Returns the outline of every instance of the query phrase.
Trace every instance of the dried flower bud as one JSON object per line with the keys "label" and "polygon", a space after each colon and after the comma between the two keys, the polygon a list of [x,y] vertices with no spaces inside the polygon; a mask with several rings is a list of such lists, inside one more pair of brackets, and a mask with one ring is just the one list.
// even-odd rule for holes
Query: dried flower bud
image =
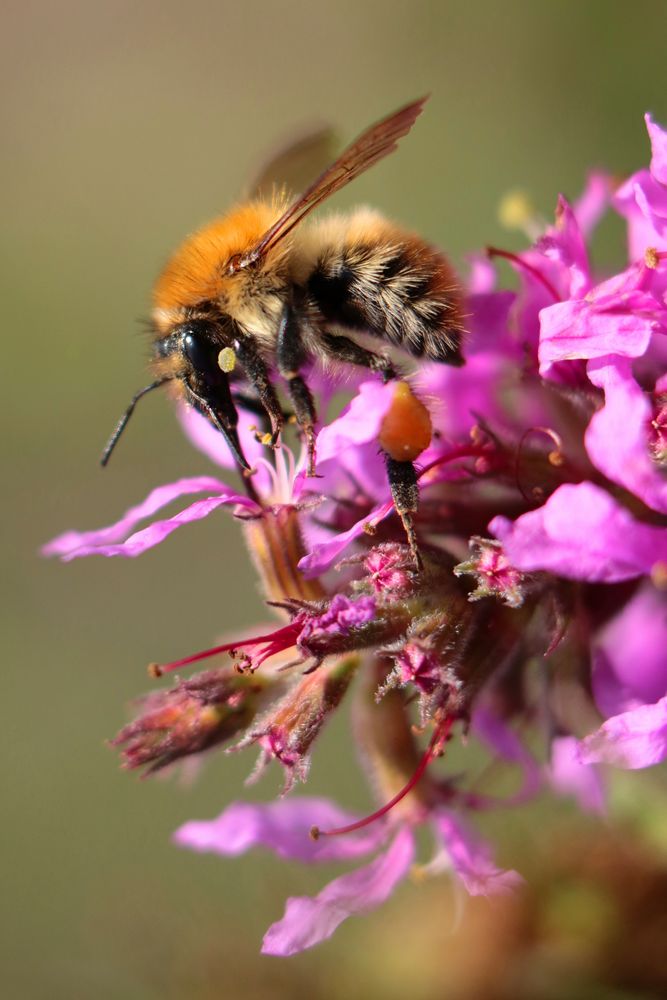
{"label": "dried flower bud", "polygon": [[243,676],[224,669],[207,671],[177,683],[173,688],[149,694],[138,700],[141,710],[137,718],[123,728],[111,742],[112,746],[121,747],[123,766],[131,770],[146,765],[144,776],[150,775],[181,758],[207,750],[232,738],[252,721],[257,708],[258,696],[267,683],[263,678]]}
{"label": "dried flower bud", "polygon": [[308,773],[310,748],[330,715],[340,703],[359,664],[359,658],[352,656],[319,667],[316,671],[302,675],[286,695],[271,708],[232,750],[238,750],[257,742],[261,746],[261,754],[250,781],[256,780],[270,761],[275,758],[284,766],[286,773],[283,794],[288,792],[296,780],[305,781]]}

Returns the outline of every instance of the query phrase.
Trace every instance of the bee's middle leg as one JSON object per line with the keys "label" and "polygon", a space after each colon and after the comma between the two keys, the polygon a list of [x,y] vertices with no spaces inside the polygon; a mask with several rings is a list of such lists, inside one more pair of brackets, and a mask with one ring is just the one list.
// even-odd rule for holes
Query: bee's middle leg
{"label": "bee's middle leg", "polygon": [[297,421],[305,436],[308,452],[308,476],[315,476],[315,426],[317,415],[313,396],[300,373],[300,369],[307,359],[307,355],[301,332],[301,323],[297,312],[291,303],[286,303],[282,316],[276,346],[276,356],[279,373],[286,379],[288,391],[294,410]]}
{"label": "bee's middle leg", "polygon": [[271,425],[271,435],[267,443],[273,446],[277,443],[284,421],[283,411],[276,393],[270,380],[267,366],[250,337],[245,337],[237,339],[234,345],[235,352],[248,380],[257,393],[259,402],[269,418]]}

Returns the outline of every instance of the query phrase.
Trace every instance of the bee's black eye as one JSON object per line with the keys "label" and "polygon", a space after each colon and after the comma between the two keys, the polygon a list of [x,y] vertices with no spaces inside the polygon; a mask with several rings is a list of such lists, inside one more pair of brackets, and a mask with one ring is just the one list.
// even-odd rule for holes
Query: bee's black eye
{"label": "bee's black eye", "polygon": [[210,327],[204,324],[190,324],[181,331],[182,350],[195,372],[207,382],[218,382],[222,376],[217,360],[220,348],[214,339]]}

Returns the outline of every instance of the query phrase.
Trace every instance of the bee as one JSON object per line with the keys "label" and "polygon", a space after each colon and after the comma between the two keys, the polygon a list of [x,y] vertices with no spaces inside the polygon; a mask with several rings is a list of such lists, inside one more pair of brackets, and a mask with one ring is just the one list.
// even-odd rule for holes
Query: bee
{"label": "bee", "polygon": [[[366,346],[375,338],[414,357],[460,366],[463,329],[461,291],[449,261],[437,248],[366,207],[304,225],[305,218],[324,201],[397,148],[397,142],[411,130],[427,98],[410,103],[368,128],[294,201],[281,194],[247,201],[190,235],[170,259],[155,284],[152,317],[152,382],[134,396],[103,452],[101,462],[105,466],[140,397],[164,384],[207,418],[224,436],[241,470],[251,473],[238,436],[237,403],[241,385],[246,386],[269,423],[265,443],[276,446],[286,417],[275,387],[276,375],[282,381],[308,449],[308,475],[315,475],[316,406],[303,371],[313,359],[333,366],[362,366],[389,382],[397,375],[389,353]],[[413,396],[406,409],[406,387],[398,410],[409,414],[402,439],[394,426],[385,449],[389,479],[398,511],[408,528],[416,505],[415,442],[410,428],[416,424],[420,443],[425,439],[422,406]],[[407,532],[416,553],[413,532]]]}

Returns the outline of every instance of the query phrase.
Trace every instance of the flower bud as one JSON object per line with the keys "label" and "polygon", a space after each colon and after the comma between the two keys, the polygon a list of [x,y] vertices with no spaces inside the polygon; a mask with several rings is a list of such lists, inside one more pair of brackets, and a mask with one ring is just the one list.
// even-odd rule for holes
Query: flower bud
{"label": "flower bud", "polygon": [[278,760],[285,768],[285,782],[283,794],[289,791],[296,780],[305,781],[308,773],[310,748],[329,717],[340,703],[359,664],[358,657],[351,656],[321,666],[313,672],[302,675],[286,695],[267,711],[247,735],[232,750],[238,750],[257,742],[261,748],[261,754],[250,781],[255,781],[272,759]]}
{"label": "flower bud", "polygon": [[392,542],[387,542],[374,546],[368,553],[351,557],[341,561],[336,568],[358,564],[362,565],[366,575],[355,583],[356,587],[370,589],[375,595],[391,595],[397,597],[407,594],[413,587],[416,575],[413,556],[408,546]]}
{"label": "flower bud", "polygon": [[207,750],[230,739],[251,722],[256,712],[258,696],[266,684],[263,678],[241,675],[222,669],[213,669],[179,682],[171,689],[149,694],[138,700],[142,710],[136,719],[124,727],[110,743],[120,748],[124,767],[130,769],[146,766],[144,776],[151,775],[181,758]]}
{"label": "flower bud", "polygon": [[469,595],[469,600],[476,601],[484,597],[495,596],[508,606],[513,608],[520,607],[523,602],[525,594],[525,575],[511,565],[505,554],[501,543],[495,540],[473,536],[469,542],[471,553],[470,559],[457,565],[453,571],[456,576],[471,575],[476,578],[477,586]]}

